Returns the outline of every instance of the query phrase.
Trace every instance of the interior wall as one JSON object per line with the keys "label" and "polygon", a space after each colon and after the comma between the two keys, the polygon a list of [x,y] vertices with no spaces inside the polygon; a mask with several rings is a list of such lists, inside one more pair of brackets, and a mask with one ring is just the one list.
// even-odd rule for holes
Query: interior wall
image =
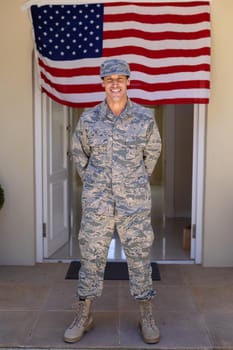
{"label": "interior wall", "polygon": [[155,168],[150,178],[150,182],[152,186],[154,185],[158,186],[162,186],[163,184],[163,133],[163,106],[161,105],[159,105],[154,108],[153,109],[156,121],[159,131],[161,139],[162,147],[160,156],[158,160]]}
{"label": "interior wall", "polygon": [[176,217],[191,217],[192,186],[192,182],[193,142],[193,105],[186,104],[188,105],[175,105],[175,126],[174,131],[175,135],[174,142],[175,146],[174,153],[174,208]]}
{"label": "interior wall", "polygon": [[206,266],[233,266],[233,236],[232,232],[233,228],[233,159],[232,155],[233,147],[233,108],[232,104],[233,98],[233,89],[232,85],[233,79],[233,48],[232,44],[233,22],[233,0],[211,0],[211,7],[212,35],[212,58],[211,81],[211,94],[210,103],[208,107],[207,120],[206,166],[205,191],[204,230],[203,263]]}
{"label": "interior wall", "polygon": [[30,24],[27,12],[22,12],[20,7],[24,0],[1,0],[0,5],[0,44],[1,48],[0,63],[1,78],[0,81],[0,158],[1,162],[0,171],[0,182],[4,189],[5,193],[5,202],[4,206],[0,212],[0,264],[14,264],[18,265],[23,264],[33,264],[35,260],[35,241],[34,218],[34,183],[33,160],[33,134],[32,91],[32,65],[31,61],[32,45],[32,40]]}

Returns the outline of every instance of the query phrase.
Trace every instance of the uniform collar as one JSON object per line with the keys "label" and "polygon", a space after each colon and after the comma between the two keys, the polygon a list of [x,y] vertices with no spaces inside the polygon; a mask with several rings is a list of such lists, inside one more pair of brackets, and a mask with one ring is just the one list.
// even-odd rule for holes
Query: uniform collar
{"label": "uniform collar", "polygon": [[101,104],[101,114],[105,120],[105,118],[112,120],[113,122],[114,118],[121,119],[121,120],[131,116],[133,114],[131,113],[132,107],[132,102],[128,97],[127,103],[125,108],[118,117],[115,117],[110,109],[105,99]]}

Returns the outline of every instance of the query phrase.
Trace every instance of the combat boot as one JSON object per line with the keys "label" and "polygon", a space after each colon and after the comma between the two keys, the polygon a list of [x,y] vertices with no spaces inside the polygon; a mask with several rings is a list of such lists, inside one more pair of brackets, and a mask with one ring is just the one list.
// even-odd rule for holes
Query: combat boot
{"label": "combat boot", "polygon": [[158,328],[155,324],[155,322],[152,313],[152,304],[151,300],[142,300],[144,301],[139,301],[140,312],[141,320],[139,324],[140,329],[142,337],[145,343],[153,344],[154,343],[158,343],[160,340],[160,332]]}
{"label": "combat boot", "polygon": [[87,299],[85,300],[80,300],[72,306],[76,309],[76,315],[73,321],[69,327],[66,330],[64,334],[64,341],[69,343],[73,343],[77,342],[81,339],[85,332],[89,331],[93,326],[93,318],[91,312],[92,299]]}

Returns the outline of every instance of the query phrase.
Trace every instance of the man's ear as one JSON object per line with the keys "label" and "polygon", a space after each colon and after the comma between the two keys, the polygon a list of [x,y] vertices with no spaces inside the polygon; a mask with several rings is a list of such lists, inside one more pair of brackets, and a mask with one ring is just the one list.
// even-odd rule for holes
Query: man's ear
{"label": "man's ear", "polygon": [[131,85],[130,84],[130,78],[128,78],[127,81],[127,86]]}
{"label": "man's ear", "polygon": [[103,88],[105,88],[104,79],[101,79],[101,84]]}

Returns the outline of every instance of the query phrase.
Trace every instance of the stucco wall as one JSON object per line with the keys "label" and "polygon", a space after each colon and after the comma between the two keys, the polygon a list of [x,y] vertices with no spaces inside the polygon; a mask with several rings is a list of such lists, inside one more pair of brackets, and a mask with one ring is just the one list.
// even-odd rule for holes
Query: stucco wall
{"label": "stucco wall", "polygon": [[233,48],[232,44],[233,22],[233,0],[211,0],[211,6],[212,28],[212,80],[211,101],[208,109],[207,126],[206,178],[204,226],[204,252],[203,263],[207,266],[233,266],[233,155],[233,86]]}
{"label": "stucco wall", "polygon": [[33,264],[35,260],[34,203],[34,184],[33,161],[33,127],[32,104],[32,66],[31,62],[32,48],[31,30],[27,12],[22,12],[20,7],[24,0],[1,0],[0,7],[0,44],[1,48],[0,61],[0,174],[0,181],[5,190],[6,203],[0,213],[0,264]]}
{"label": "stucco wall", "polygon": [[[32,40],[30,23],[27,12],[22,12],[20,6],[25,0],[0,0],[0,42],[1,46],[0,65],[1,74],[0,88],[0,182],[4,186],[6,194],[6,202],[0,213],[0,264],[33,264],[35,260],[35,239],[34,188],[33,134],[32,69],[31,59],[32,47]],[[203,264],[207,266],[233,266],[233,236],[232,232],[233,222],[233,159],[232,155],[233,145],[233,114],[232,110],[233,92],[232,86],[233,76],[233,49],[232,44],[233,22],[233,0],[211,0],[212,32],[212,83],[211,100],[208,109],[207,123],[205,195]]]}

